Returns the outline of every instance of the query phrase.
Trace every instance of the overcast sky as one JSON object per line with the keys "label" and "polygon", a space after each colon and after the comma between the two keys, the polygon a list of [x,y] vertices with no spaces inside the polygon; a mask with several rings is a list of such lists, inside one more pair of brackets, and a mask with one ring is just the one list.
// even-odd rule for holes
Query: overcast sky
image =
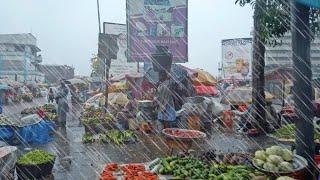
{"label": "overcast sky", "polygon": [[[89,59],[97,50],[97,38],[98,28],[96,4],[96,0],[1,0],[0,9],[0,34],[13,33],[32,33],[38,38],[38,45],[42,51],[42,56],[45,64],[64,64],[73,65],[76,69],[76,74],[89,75],[90,71],[90,64]],[[251,7],[242,8],[233,4],[235,0],[189,0],[189,62],[186,66],[204,69],[218,76],[218,64],[221,59],[221,39],[249,37],[253,24]],[[108,22],[125,23],[126,19],[125,4],[125,0],[100,0],[101,22]]]}

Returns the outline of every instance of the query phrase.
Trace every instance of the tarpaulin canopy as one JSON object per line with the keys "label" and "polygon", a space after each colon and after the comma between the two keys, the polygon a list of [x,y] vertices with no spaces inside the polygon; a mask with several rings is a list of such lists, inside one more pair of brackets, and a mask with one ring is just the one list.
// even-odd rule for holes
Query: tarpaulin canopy
{"label": "tarpaulin canopy", "polygon": [[211,74],[201,69],[196,69],[196,76],[191,80],[193,80],[193,84],[196,85],[214,86],[216,85],[217,81]]}
{"label": "tarpaulin canopy", "polygon": [[[230,92],[224,97],[222,98],[221,102],[225,104],[231,104],[235,105],[245,103],[252,103],[252,88],[250,87],[238,87],[240,88],[236,88]],[[269,92],[265,92],[266,101],[270,101],[269,102],[273,99],[273,97]]]}
{"label": "tarpaulin canopy", "polygon": [[215,96],[219,94],[219,91],[215,88],[217,87],[212,86],[208,86],[200,85],[198,86],[194,86],[195,90],[196,90],[196,94],[200,95],[204,95],[205,94]]}

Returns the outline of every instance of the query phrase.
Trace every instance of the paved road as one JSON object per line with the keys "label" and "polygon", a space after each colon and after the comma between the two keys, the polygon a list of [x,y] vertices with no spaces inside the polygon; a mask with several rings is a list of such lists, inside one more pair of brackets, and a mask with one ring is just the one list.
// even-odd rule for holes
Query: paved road
{"label": "paved road", "polygon": [[[136,143],[123,146],[116,146],[109,144],[103,144],[97,143],[85,145],[81,143],[81,139],[84,133],[84,129],[81,125],[78,118],[80,114],[81,109],[79,106],[75,106],[69,115],[67,123],[67,131],[63,132],[59,130],[56,132],[54,141],[48,144],[42,146],[26,145],[19,147],[21,153],[25,152],[25,148],[37,148],[49,151],[57,155],[55,166],[53,172],[53,179],[62,180],[70,179],[85,180],[97,179],[98,176],[104,165],[109,162],[125,163],[134,162],[145,162],[150,161],[158,157],[163,157],[168,150],[162,140],[159,136],[153,136],[139,135],[140,141]],[[223,153],[228,152],[249,151],[253,151],[262,144],[264,146],[271,143],[271,141],[265,138],[251,139],[231,134],[222,133],[218,128],[214,128],[213,133],[205,142],[196,142],[194,147],[194,149],[204,151],[210,149],[215,149],[219,152]],[[5,114],[14,117],[18,117],[22,109],[28,107],[45,103],[45,99],[44,98],[38,99],[32,103],[27,103],[11,106],[5,106]]]}

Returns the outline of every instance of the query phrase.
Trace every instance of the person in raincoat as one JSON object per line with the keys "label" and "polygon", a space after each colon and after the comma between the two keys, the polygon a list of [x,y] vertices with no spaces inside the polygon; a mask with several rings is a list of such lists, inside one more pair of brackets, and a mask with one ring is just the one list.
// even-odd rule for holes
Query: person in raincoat
{"label": "person in raincoat", "polygon": [[56,100],[58,104],[58,112],[59,122],[58,120],[59,126],[60,126],[65,128],[66,124],[67,114],[68,111],[69,113],[69,109],[68,98],[69,90],[64,81],[65,80],[61,80],[60,83],[61,83],[57,93]]}
{"label": "person in raincoat", "polygon": [[176,113],[174,105],[174,92],[173,88],[175,84],[173,80],[169,77],[166,71],[163,71],[159,72],[159,84],[157,90],[157,97],[156,101],[158,104],[158,119],[162,124],[164,129],[165,128],[172,128],[177,127],[176,118]]}

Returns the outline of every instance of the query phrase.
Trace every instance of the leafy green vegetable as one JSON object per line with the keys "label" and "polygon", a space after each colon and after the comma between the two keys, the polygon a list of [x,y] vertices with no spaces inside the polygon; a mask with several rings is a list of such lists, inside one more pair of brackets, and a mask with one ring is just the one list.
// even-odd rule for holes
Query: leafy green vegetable
{"label": "leafy green vegetable", "polygon": [[46,163],[54,160],[55,159],[55,155],[51,154],[41,150],[34,150],[29,152],[18,159],[17,163],[21,165],[37,165]]}
{"label": "leafy green vegetable", "polygon": [[136,137],[134,133],[134,132],[129,130],[125,131],[111,130],[113,131],[110,131],[106,133],[106,137],[109,141],[109,142],[113,143],[117,145],[119,145],[123,144],[131,139],[136,139]]}
{"label": "leafy green vegetable", "polygon": [[[273,133],[271,134],[277,138],[284,139],[295,139],[295,126],[294,124],[290,124],[288,125],[287,125],[277,130]],[[319,140],[320,138],[320,134],[315,131],[314,135],[314,139],[317,140]]]}
{"label": "leafy green vegetable", "polygon": [[89,134],[84,134],[83,139],[82,137],[82,142],[85,143],[93,143],[95,140],[93,136]]}

